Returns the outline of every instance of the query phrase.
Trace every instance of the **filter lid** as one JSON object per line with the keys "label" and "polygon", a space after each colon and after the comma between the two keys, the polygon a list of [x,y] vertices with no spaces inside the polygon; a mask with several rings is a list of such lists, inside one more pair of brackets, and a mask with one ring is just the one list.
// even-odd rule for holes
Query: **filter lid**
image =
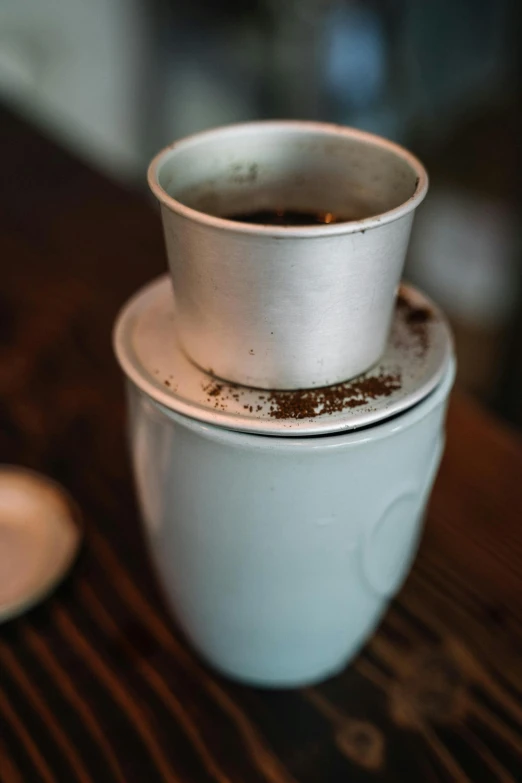
{"label": "filter lid", "polygon": [[276,436],[309,436],[351,430],[371,425],[404,411],[426,397],[439,383],[447,370],[453,351],[451,333],[444,315],[429,299],[411,286],[401,285],[387,347],[381,360],[362,376],[334,386],[296,391],[265,391],[231,384],[213,377],[196,366],[185,355],[176,337],[175,320],[175,299],[169,275],[165,275],[139,291],[126,305],[117,319],[114,335],[115,352],[123,371],[134,384],[156,402],[179,413],[214,425],[245,432]]}

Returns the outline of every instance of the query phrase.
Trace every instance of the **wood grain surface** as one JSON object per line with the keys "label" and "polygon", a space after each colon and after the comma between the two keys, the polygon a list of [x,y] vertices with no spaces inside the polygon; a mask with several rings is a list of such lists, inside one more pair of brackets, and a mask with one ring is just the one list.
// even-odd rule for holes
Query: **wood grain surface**
{"label": "wood grain surface", "polygon": [[454,396],[449,413],[447,449],[431,502],[421,550],[408,581],[363,652],[341,676],[309,690],[270,692],[235,685],[210,672],[188,648],[165,610],[144,550],[125,447],[123,386],[111,349],[111,327],[118,309],[133,290],[166,268],[158,213],[142,194],[128,193],[85,167],[9,114],[0,114],[2,177],[0,224],[0,460],[33,467],[63,482],[81,506],[86,528],[85,546],[70,576],[51,599],[25,616],[0,627],[0,779],[6,783],[109,783],[206,782],[221,783],[355,783],[366,781],[510,781],[522,781],[522,441],[464,398]]}

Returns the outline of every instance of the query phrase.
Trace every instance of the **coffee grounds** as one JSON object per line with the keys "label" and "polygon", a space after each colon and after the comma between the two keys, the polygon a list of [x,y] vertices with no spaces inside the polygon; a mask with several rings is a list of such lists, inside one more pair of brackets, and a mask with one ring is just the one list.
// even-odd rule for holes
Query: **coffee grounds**
{"label": "coffee grounds", "polygon": [[203,390],[207,392],[207,393],[209,397],[216,397],[220,396],[221,392],[222,392],[223,386],[222,384],[216,384],[218,383],[214,384],[208,384],[210,385]]}
{"label": "coffee grounds", "polygon": [[380,398],[387,397],[401,388],[401,376],[399,372],[395,374],[388,374],[381,372],[376,376],[356,378],[351,381],[322,388],[291,391],[274,391],[269,393],[268,400],[270,405],[269,416],[276,419],[296,419],[313,418],[322,414],[331,414],[366,405],[371,401]]}
{"label": "coffee grounds", "polygon": [[[387,397],[401,388],[401,372],[392,374],[381,371],[378,375],[368,377],[364,376],[333,386],[291,391],[268,391],[258,397],[261,404],[256,405],[256,412],[268,408],[268,415],[275,419],[297,419],[314,418],[323,414],[331,414],[366,405],[375,399]],[[209,402],[214,401],[214,407],[225,410],[226,401],[232,399],[239,402],[240,395],[251,391],[242,387],[228,385],[211,381],[203,386]],[[254,409],[252,405],[244,404],[243,409],[252,413]]]}

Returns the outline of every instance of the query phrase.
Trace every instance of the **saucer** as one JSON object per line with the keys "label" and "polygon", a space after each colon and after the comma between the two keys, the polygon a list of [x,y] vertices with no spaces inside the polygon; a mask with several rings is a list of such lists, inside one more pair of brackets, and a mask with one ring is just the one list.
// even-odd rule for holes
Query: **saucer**
{"label": "saucer", "polygon": [[44,476],[16,466],[2,465],[0,469],[0,621],[5,621],[18,615],[30,608],[49,594],[59,582],[71,565],[78,551],[82,536],[79,521],[79,514],[71,499],[60,486]]}
{"label": "saucer", "polygon": [[414,405],[436,388],[447,370],[453,351],[451,335],[446,319],[433,302],[410,285],[402,285],[397,300],[387,347],[380,361],[363,375],[334,386],[294,391],[270,391],[235,385],[214,377],[200,369],[187,358],[177,338],[175,297],[169,276],[165,275],[142,289],[127,304],[117,320],[114,337],[116,355],[126,375],[144,392],[162,406],[207,423],[240,431],[276,436],[295,436],[318,435],[361,428],[398,414]]}

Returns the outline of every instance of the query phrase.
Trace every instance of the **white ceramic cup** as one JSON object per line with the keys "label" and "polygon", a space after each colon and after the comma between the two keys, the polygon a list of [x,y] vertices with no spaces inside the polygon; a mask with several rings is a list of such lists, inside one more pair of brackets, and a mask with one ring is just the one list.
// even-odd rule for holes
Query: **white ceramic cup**
{"label": "white ceramic cup", "polygon": [[[248,386],[283,389],[323,386],[343,381],[365,371],[380,358],[387,340],[396,292],[404,262],[414,211],[427,193],[427,175],[421,163],[402,147],[375,135],[348,128],[320,123],[280,121],[234,125],[200,133],[172,144],[154,159],[149,169],[149,185],[160,202],[168,257],[176,295],[177,329],[184,351],[198,365],[215,376]],[[314,213],[327,212],[348,221],[311,226],[260,225],[225,219],[229,215],[281,208]]]}
{"label": "white ceramic cup", "polygon": [[245,434],[202,423],[162,407],[129,382],[131,451],[140,503],[153,557],[166,598],[190,642],[214,667],[234,678],[262,686],[293,687],[318,681],[342,669],[366,640],[408,572],[420,538],[424,512],[443,449],[445,409],[455,372],[453,360],[436,390],[407,412],[371,427],[354,432],[296,439]]}

